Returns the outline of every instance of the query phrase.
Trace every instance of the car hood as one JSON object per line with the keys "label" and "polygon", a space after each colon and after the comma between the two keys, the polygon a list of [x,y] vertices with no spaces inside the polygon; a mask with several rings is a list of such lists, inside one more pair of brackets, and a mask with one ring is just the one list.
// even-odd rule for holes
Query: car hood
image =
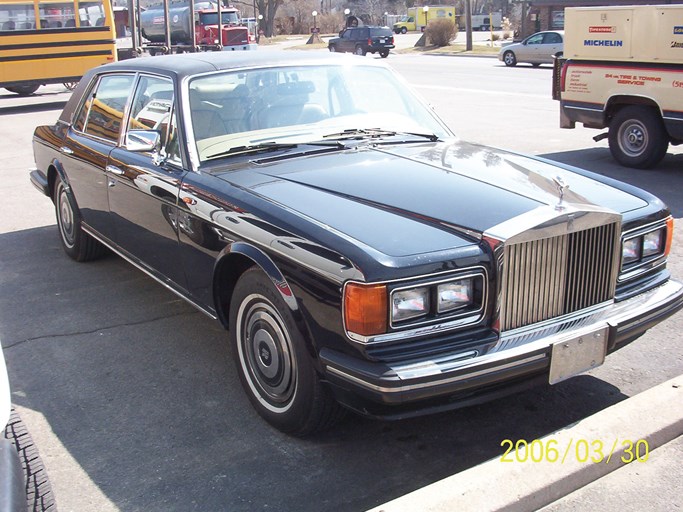
{"label": "car hood", "polygon": [[568,186],[564,193],[564,200],[580,209],[582,205],[597,205],[621,214],[648,205],[643,199],[548,163],[525,156],[459,141],[447,143],[422,143],[398,145],[369,145],[312,156],[298,157],[291,153],[254,161],[249,170],[217,174],[228,180],[355,240],[391,256],[406,256],[475,244],[479,235],[497,225],[543,206],[554,207],[560,200],[559,188],[554,179],[559,176]]}

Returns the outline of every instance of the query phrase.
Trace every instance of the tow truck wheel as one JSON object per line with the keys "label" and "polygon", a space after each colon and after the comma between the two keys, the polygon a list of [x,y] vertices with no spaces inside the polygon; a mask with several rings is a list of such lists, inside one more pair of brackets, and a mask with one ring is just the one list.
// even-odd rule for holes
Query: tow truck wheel
{"label": "tow truck wheel", "polygon": [[610,123],[609,132],[609,148],[614,158],[624,166],[644,169],[653,167],[663,159],[667,151],[669,138],[659,114],[652,108],[641,106],[628,106],[618,111]]}

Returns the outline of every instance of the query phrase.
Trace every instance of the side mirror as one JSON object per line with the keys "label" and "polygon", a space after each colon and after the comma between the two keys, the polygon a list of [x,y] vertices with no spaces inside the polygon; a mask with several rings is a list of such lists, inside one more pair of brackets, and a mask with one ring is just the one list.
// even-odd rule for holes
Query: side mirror
{"label": "side mirror", "polygon": [[126,133],[125,140],[126,149],[135,152],[159,152],[161,145],[161,136],[159,132],[154,130],[131,130]]}

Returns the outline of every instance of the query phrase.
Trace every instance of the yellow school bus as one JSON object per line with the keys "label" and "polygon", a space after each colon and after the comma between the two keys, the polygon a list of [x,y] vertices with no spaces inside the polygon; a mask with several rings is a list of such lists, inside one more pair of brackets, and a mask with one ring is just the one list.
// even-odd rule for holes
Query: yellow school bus
{"label": "yellow school bus", "polygon": [[24,95],[33,94],[41,84],[77,82],[88,69],[116,60],[114,21],[111,0],[0,0],[0,86],[15,93]]}

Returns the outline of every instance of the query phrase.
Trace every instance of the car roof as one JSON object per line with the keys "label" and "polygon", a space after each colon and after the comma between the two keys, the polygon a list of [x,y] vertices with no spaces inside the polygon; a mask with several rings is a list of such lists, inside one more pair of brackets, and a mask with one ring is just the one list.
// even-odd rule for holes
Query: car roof
{"label": "car roof", "polygon": [[[349,65],[360,64],[360,60],[351,56],[323,52],[259,50],[255,51],[226,51],[187,53],[178,55],[170,55],[138,58],[121,61],[96,68],[96,73],[115,71],[143,71],[171,75],[179,78],[213,71],[237,69],[282,66],[340,64]],[[365,65],[379,65],[370,60],[364,61]]]}

